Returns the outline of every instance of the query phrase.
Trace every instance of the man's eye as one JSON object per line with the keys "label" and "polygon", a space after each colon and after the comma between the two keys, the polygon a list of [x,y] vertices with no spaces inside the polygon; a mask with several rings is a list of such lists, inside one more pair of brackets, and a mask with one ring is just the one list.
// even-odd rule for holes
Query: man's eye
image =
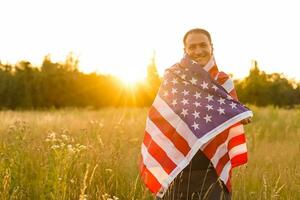
{"label": "man's eye", "polygon": [[189,49],[192,50],[196,49],[196,45],[191,45],[190,44]]}

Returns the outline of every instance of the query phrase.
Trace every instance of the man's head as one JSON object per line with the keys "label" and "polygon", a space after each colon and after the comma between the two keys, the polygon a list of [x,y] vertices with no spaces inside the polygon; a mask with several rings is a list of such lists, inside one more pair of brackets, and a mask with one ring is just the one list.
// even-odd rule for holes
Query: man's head
{"label": "man's head", "polygon": [[191,30],[186,33],[183,39],[184,47],[184,52],[188,55],[199,64],[203,67],[209,61],[213,53],[213,49],[211,39],[209,32],[203,29],[196,28]]}

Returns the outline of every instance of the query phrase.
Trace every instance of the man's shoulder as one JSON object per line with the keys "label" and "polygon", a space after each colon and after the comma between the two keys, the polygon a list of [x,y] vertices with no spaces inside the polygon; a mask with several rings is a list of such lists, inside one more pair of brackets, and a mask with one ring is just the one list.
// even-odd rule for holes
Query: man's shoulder
{"label": "man's shoulder", "polygon": [[181,68],[180,63],[176,63],[171,66],[165,69],[164,72],[166,74],[170,72],[171,71],[177,70]]}
{"label": "man's shoulder", "polygon": [[231,78],[230,75],[222,71],[219,71],[217,75],[217,79],[220,80],[226,80],[230,78]]}

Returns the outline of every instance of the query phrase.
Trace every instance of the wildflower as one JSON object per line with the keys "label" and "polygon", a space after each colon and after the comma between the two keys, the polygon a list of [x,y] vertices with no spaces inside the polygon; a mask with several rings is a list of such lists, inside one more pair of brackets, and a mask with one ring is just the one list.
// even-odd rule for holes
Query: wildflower
{"label": "wildflower", "polygon": [[108,169],[110,168],[106,169],[105,170],[105,171],[110,173],[111,171],[112,173],[112,169]]}
{"label": "wildflower", "polygon": [[59,149],[61,147],[58,145],[53,145],[50,147],[54,150]]}
{"label": "wildflower", "polygon": [[81,145],[78,147],[80,151],[82,150],[86,150],[88,148],[84,145]]}
{"label": "wildflower", "polygon": [[70,140],[69,139],[69,137],[68,136],[63,134],[62,136],[61,134],[61,138],[66,141]]}
{"label": "wildflower", "polygon": [[74,152],[75,154],[75,151],[72,145],[71,144],[67,145],[67,146],[69,153],[73,154]]}

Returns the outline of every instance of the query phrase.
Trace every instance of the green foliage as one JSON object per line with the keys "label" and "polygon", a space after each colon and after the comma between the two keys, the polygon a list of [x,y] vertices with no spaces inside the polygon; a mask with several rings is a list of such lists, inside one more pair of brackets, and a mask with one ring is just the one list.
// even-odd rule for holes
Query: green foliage
{"label": "green foliage", "polygon": [[237,91],[239,98],[242,102],[251,104],[259,106],[263,106],[272,105],[278,107],[293,107],[298,104],[300,104],[300,85],[293,81],[286,79],[282,74],[274,73],[270,74],[266,74],[264,71],[260,71],[256,61],[255,60],[253,66],[249,74],[244,80],[236,81],[236,85]]}
{"label": "green foliage", "polygon": [[43,63],[40,67],[32,66],[30,62],[25,61],[21,61],[14,66],[7,64],[0,64],[0,108],[14,109],[19,108],[33,109],[38,108],[44,108],[81,107],[85,107],[89,106],[94,108],[108,106],[137,106],[141,107],[151,105],[160,84],[160,80],[154,62],[149,65],[148,76],[147,80],[132,87],[128,87],[115,77],[108,75],[103,75],[94,73],[86,74],[78,71],[79,61],[71,52],[67,57],[64,63],[55,63],[51,61],[50,55],[45,56]]}
{"label": "green foliage", "polygon": [[[158,90],[161,83],[161,80],[158,74],[154,55],[147,69],[147,77],[145,81],[137,83],[135,86],[124,85],[120,80],[113,76],[93,73],[87,74],[78,71],[79,61],[71,52],[63,63],[56,63],[51,61],[50,55],[45,56],[44,60],[41,66],[33,66],[29,61],[21,61],[14,65],[0,63],[0,108],[13,109],[26,108],[24,109],[47,108],[78,107],[92,107],[96,108],[109,106],[120,107],[126,106],[135,107],[142,107],[151,105]],[[261,106],[272,105],[278,107],[293,107],[300,103],[300,84],[286,78],[281,74],[276,73],[268,74],[259,70],[256,60],[249,74],[244,80],[235,80],[238,95],[241,102]]]}

